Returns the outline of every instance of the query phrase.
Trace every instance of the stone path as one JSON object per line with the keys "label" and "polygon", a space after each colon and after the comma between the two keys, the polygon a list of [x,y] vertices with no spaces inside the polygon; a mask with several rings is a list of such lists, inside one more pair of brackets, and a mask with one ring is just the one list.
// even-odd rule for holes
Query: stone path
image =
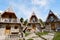
{"label": "stone path", "polygon": [[52,40],[54,36],[54,33],[49,33],[46,35],[41,36],[48,40]]}
{"label": "stone path", "polygon": [[[45,40],[39,37],[34,33],[32,33],[26,37],[24,38],[26,39],[33,38],[31,39],[38,40]],[[42,37],[48,40],[52,40],[54,36],[54,33],[48,33],[47,35],[43,35]]]}
{"label": "stone path", "polygon": [[32,33],[26,37],[25,38],[26,40],[30,38],[34,39],[35,40],[43,40],[43,39],[39,37],[34,33]]}
{"label": "stone path", "polygon": [[[39,36],[34,33],[32,33],[26,37],[24,37],[26,40],[32,38],[30,39],[39,40],[45,40],[43,39],[39,37],[37,37]],[[54,36],[54,33],[49,33],[46,35],[42,35],[42,37],[48,40],[52,40]],[[4,40],[5,38],[5,36],[0,36],[0,40]]]}

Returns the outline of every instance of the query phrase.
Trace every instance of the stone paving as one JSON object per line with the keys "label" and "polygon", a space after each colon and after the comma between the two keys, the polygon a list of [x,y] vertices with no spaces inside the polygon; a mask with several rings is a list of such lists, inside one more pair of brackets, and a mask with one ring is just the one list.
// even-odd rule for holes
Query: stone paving
{"label": "stone paving", "polygon": [[35,40],[44,40],[42,38],[38,37],[35,33],[31,33],[29,36],[25,37],[26,40],[30,38],[34,39]]}
{"label": "stone paving", "polygon": [[[33,33],[24,38],[26,39],[33,38],[31,39],[38,40],[45,40],[39,37],[34,33]],[[43,35],[41,36],[48,40],[52,40],[54,36],[54,33],[48,33],[47,35]]]}
{"label": "stone paving", "polygon": [[[32,33],[26,37],[25,38],[24,36],[25,40],[32,38],[30,39],[39,40],[45,40],[39,37],[37,37],[39,36],[34,33]],[[54,33],[48,33],[47,35],[43,35],[41,36],[48,40],[52,40],[54,36]],[[0,40],[2,40],[6,39],[5,38],[5,36],[0,36]],[[3,38],[4,38],[4,39],[3,39]]]}
{"label": "stone paving", "polygon": [[1,35],[3,36],[0,36],[0,40],[5,40],[5,35]]}
{"label": "stone paving", "polygon": [[48,40],[52,40],[54,36],[54,33],[49,33],[46,35],[41,36]]}

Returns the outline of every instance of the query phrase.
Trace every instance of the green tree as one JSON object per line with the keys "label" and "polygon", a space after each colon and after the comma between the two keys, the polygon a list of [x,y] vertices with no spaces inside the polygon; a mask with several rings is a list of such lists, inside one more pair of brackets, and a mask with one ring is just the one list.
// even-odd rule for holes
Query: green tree
{"label": "green tree", "polygon": [[28,20],[27,18],[24,22],[25,27],[26,26],[28,22]]}
{"label": "green tree", "polygon": [[24,19],[22,18],[20,18],[20,22],[23,23],[24,21]]}
{"label": "green tree", "polygon": [[40,18],[39,21],[42,27],[43,26],[44,28],[45,24]]}

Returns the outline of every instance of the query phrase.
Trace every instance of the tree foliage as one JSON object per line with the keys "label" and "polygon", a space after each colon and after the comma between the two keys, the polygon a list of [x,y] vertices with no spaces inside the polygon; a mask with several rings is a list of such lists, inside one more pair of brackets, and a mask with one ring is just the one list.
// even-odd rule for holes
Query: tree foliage
{"label": "tree foliage", "polygon": [[28,22],[28,20],[27,18],[24,22],[25,27],[26,26]]}
{"label": "tree foliage", "polygon": [[39,20],[40,24],[43,26],[45,26],[45,24],[40,18]]}
{"label": "tree foliage", "polygon": [[23,23],[24,19],[22,18],[20,18],[20,22]]}

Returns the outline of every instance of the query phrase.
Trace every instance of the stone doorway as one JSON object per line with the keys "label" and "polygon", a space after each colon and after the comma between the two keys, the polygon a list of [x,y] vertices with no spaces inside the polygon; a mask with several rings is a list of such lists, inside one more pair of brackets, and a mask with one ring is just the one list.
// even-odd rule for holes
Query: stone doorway
{"label": "stone doorway", "polygon": [[51,29],[55,31],[55,23],[52,23],[51,25]]}
{"label": "stone doorway", "polygon": [[8,24],[5,29],[5,33],[6,35],[10,34],[10,30],[11,28]]}
{"label": "stone doorway", "polygon": [[32,27],[35,31],[36,29],[36,25],[34,23]]}

